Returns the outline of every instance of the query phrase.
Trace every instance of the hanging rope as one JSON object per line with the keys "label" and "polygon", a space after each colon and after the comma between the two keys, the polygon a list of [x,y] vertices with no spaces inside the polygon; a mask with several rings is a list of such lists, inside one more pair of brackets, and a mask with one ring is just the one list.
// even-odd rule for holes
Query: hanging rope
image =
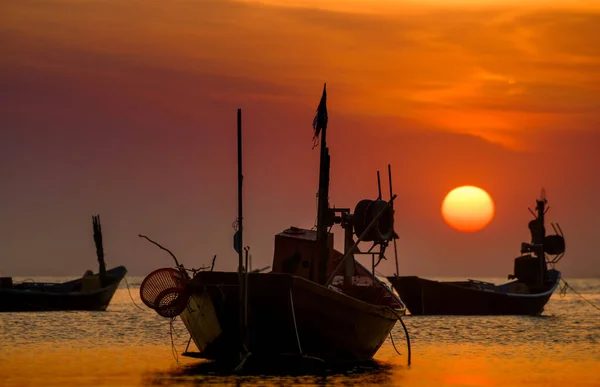
{"label": "hanging rope", "polygon": [[169,324],[170,328],[171,348],[173,356],[177,363],[179,363],[177,351],[174,343],[173,334],[173,322],[175,321],[176,317],[172,317],[174,318],[171,318]]}
{"label": "hanging rope", "polygon": [[132,296],[130,291],[130,287],[128,283],[127,278],[126,276],[122,277],[124,278],[128,292],[130,298],[135,307],[141,310],[146,310],[137,305]]}
{"label": "hanging rope", "polygon": [[570,289],[582,299],[592,306],[593,307],[598,310],[600,310],[600,307],[590,301],[584,297],[571,286],[563,279],[561,277],[562,282],[564,283],[564,287],[561,287],[560,292],[561,297],[563,297],[567,292],[567,288]]}
{"label": "hanging rope", "polygon": [[[246,345],[246,342],[242,342],[242,347],[243,353],[240,354],[241,358],[240,364],[233,370],[237,372],[241,370],[248,359],[252,354]],[[246,273],[245,281],[246,287],[246,293],[245,291],[246,296],[243,301],[244,303],[244,309],[247,313],[248,308],[247,287],[248,278],[247,277],[247,270]],[[246,316],[240,316],[240,319],[244,319],[244,334],[247,335],[248,333],[248,329],[247,325]]]}
{"label": "hanging rope", "polygon": [[291,287],[289,291],[290,297],[290,301],[292,314],[295,332],[297,340],[299,351],[301,355],[304,355],[301,345],[296,321],[292,294]]}
{"label": "hanging rope", "polygon": [[240,364],[233,370],[236,371],[236,372],[241,370],[242,369],[250,354],[250,352],[245,351],[241,356],[242,358]]}
{"label": "hanging rope", "polygon": [[[407,343],[408,359],[408,366],[412,365],[411,364],[411,346],[409,334],[405,324],[402,319],[401,317],[395,310],[388,306],[387,308],[393,313],[394,313],[400,322],[404,330],[406,338]],[[394,347],[395,349],[395,344]]]}
{"label": "hanging rope", "polygon": [[399,351],[395,345],[395,344],[392,333],[390,330],[389,336],[392,343],[394,349],[397,354],[401,356],[402,355]]}
{"label": "hanging rope", "polygon": [[299,332],[297,326],[295,314],[295,309],[293,304],[293,300],[291,288],[289,290],[290,298],[290,302],[293,320],[294,327],[298,346],[301,357],[302,357],[306,359],[311,359],[324,363],[326,362],[322,359],[317,357],[307,355],[303,352],[299,336]]}

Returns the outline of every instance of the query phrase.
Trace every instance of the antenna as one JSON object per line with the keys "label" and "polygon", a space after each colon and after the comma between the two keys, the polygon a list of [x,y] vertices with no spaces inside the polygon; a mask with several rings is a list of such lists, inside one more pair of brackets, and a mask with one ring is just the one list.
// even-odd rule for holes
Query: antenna
{"label": "antenna", "polygon": [[376,199],[380,200],[382,199],[381,184],[380,177],[380,173],[381,172],[377,171],[377,175],[378,193],[378,198]]}

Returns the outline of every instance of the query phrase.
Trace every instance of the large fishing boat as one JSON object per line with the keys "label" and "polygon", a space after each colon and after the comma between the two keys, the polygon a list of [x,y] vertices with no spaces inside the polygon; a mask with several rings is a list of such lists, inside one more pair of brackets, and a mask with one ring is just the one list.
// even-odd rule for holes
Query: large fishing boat
{"label": "large fishing boat", "polygon": [[88,270],[83,277],[63,283],[50,283],[30,281],[25,281],[18,283],[14,283],[11,277],[0,277],[0,312],[52,311],[80,310],[97,311],[106,310],[116,290],[127,271],[122,265],[106,271],[100,220],[99,216],[93,216],[93,226],[94,238],[99,266],[99,272],[95,274]]}
{"label": "large fishing boat", "polygon": [[[248,249],[243,244],[241,127],[241,110],[238,111],[238,206],[237,230],[234,236],[234,247],[238,254],[238,272],[196,271],[191,274],[175,260],[176,268],[159,269],[147,275],[140,287],[140,295],[145,304],[165,317],[180,316],[199,352],[185,351],[186,356],[235,362],[240,368],[247,359],[262,360],[289,356],[314,359],[328,363],[344,363],[366,361],[374,356],[406,309],[402,302],[387,285],[374,275],[375,262],[382,258],[389,241],[394,238],[392,204],[395,194],[387,201],[381,199],[360,201],[352,214],[349,208],[329,208],[329,184],[330,158],[326,140],[327,121],[326,92],[325,87],[313,124],[315,140],[320,135],[320,163],[317,222],[316,230],[290,227],[276,235],[272,271],[267,273],[248,271]],[[359,242],[371,242],[372,272],[355,260],[354,255],[361,253],[358,248]],[[344,253],[334,250],[334,236],[329,230],[337,223],[344,231]]]}
{"label": "large fishing boat", "polygon": [[557,223],[550,223],[556,234],[546,235],[545,216],[548,209],[544,190],[536,203],[536,211],[529,210],[536,218],[528,223],[532,241],[521,245],[521,255],[514,260],[514,274],[507,276],[511,281],[501,285],[475,280],[455,282],[443,282],[426,279],[415,276],[391,276],[387,278],[407,306],[411,315],[537,315],[543,312],[544,307],[559,284],[562,273],[553,267],[565,254],[565,242],[561,228]]}

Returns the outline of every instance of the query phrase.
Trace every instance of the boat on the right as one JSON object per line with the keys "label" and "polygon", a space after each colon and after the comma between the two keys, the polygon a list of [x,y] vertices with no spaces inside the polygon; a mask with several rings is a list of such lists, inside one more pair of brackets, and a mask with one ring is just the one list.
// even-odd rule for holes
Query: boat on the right
{"label": "boat on the right", "polygon": [[499,285],[478,280],[456,281],[436,281],[413,276],[391,276],[387,278],[398,293],[412,315],[537,315],[542,313],[546,304],[559,284],[562,274],[553,267],[565,254],[565,241],[563,233],[558,223],[550,223],[554,233],[546,236],[545,215],[549,208],[544,190],[543,189],[540,198],[536,200],[536,211],[529,210],[536,218],[528,223],[532,241],[521,243],[521,256],[514,259],[514,273],[508,276],[509,282]]}

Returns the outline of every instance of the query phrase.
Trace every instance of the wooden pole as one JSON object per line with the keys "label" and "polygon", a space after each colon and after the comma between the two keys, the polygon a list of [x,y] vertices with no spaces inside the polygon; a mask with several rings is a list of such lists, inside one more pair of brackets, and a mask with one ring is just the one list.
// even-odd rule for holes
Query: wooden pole
{"label": "wooden pole", "polygon": [[96,247],[97,258],[99,263],[99,279],[102,287],[104,286],[106,274],[106,267],[104,259],[103,242],[101,224],[99,215],[93,215],[93,234]]}
{"label": "wooden pole", "polygon": [[237,232],[238,236],[237,240],[238,244],[238,266],[239,288],[239,310],[240,336],[241,342],[245,351],[247,352],[246,317],[246,285],[245,283],[247,279],[243,273],[243,254],[244,250],[243,246],[243,215],[242,186],[243,182],[242,165],[242,113],[241,109],[238,109],[237,114],[237,144],[238,178],[238,228]]}
{"label": "wooden pole", "polygon": [[[320,150],[319,188],[318,193],[317,235],[318,263],[318,269],[317,282],[321,284],[325,282],[327,274],[327,265],[329,257],[329,253],[327,244],[328,238],[327,228],[329,207],[328,199],[329,195],[329,181],[330,159],[327,143],[327,122],[325,122],[321,129]],[[324,85],[323,95],[325,95],[325,89],[326,85]]]}
{"label": "wooden pole", "polygon": [[[395,227],[394,226],[392,230],[393,232],[393,237],[392,235],[394,247],[395,267],[396,269],[396,276],[399,276],[399,267],[398,258],[397,247],[395,231]],[[393,195],[392,180],[391,168],[391,164],[388,164],[388,173],[389,183],[390,199]],[[391,206],[393,212],[393,202]],[[395,215],[394,213],[394,217],[395,219]]]}
{"label": "wooden pole", "polygon": [[242,191],[243,178],[242,169],[242,113],[241,109],[238,109],[237,114],[237,150],[238,172],[238,231],[238,259],[239,259],[238,266],[238,272],[241,276],[243,269],[243,214]]}

